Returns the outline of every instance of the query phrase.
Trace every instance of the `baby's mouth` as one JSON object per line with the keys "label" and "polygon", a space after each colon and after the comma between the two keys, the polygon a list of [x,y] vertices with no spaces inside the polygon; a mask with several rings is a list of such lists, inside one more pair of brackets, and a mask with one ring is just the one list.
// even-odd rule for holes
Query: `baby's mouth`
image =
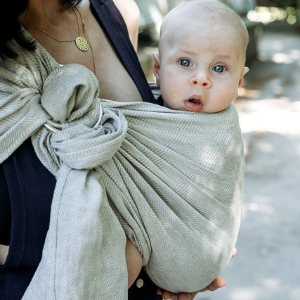
{"label": "baby's mouth", "polygon": [[189,110],[193,112],[199,112],[203,107],[202,97],[199,95],[194,95],[192,96],[186,100],[184,102],[185,107]]}

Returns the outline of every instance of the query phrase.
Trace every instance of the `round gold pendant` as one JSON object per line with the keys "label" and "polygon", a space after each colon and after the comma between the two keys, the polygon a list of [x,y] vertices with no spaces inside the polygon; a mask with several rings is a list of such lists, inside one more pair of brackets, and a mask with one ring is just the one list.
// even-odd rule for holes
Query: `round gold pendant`
{"label": "round gold pendant", "polygon": [[84,37],[78,36],[80,37],[77,37],[75,41],[76,45],[80,50],[85,52],[88,51],[89,47],[89,45],[87,41]]}

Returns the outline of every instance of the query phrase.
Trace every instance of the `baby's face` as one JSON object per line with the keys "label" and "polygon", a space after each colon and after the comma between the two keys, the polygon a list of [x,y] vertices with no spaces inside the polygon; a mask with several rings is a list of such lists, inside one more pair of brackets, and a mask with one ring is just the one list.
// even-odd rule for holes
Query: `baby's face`
{"label": "baby's face", "polygon": [[244,55],[237,36],[233,30],[224,30],[205,25],[194,26],[185,24],[173,37],[171,41],[162,44],[161,58],[155,54],[155,65],[154,69],[158,84],[161,88],[162,96],[166,106],[173,109],[197,112],[203,112],[212,113],[220,111],[228,107],[231,102],[238,96],[238,87],[241,85],[243,77],[247,72],[249,68],[244,68]]}

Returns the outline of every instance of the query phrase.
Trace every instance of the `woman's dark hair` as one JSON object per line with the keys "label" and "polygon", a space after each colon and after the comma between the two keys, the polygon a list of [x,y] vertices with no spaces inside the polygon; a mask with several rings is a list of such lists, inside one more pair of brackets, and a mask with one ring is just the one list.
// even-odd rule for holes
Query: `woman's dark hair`
{"label": "woman's dark hair", "polygon": [[[1,2],[1,8],[2,16],[0,19],[0,31],[1,35],[0,44],[0,57],[4,58],[7,57],[16,57],[16,53],[8,46],[8,41],[13,39],[22,47],[28,50],[34,50],[35,48],[33,43],[25,40],[22,33],[21,29],[21,25],[18,20],[21,13],[25,11],[28,5],[28,0],[6,0]],[[75,7],[83,1],[81,0],[60,0],[63,6],[63,10]]]}

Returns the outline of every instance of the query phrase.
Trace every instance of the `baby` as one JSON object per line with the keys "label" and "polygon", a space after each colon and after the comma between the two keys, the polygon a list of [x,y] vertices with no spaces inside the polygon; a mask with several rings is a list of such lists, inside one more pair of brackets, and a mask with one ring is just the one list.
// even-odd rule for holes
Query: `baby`
{"label": "baby", "polygon": [[[247,29],[238,14],[222,3],[212,0],[196,0],[186,2],[173,9],[165,18],[161,27],[161,36],[159,46],[159,53],[154,53],[154,73],[157,85],[161,88],[161,93],[165,106],[172,109],[185,111],[211,113],[219,112],[227,108],[234,99],[238,97],[238,89],[242,84],[244,75],[250,70],[245,66],[246,52],[249,39]],[[127,259],[131,256],[127,250]]]}
{"label": "baby", "polygon": [[160,87],[165,106],[172,109],[196,112],[214,113],[224,110],[238,95],[238,87],[242,85],[243,77],[249,70],[245,65],[246,50],[248,42],[248,34],[245,26],[238,15],[228,7],[216,1],[202,0],[204,1],[190,1],[178,6],[167,15],[162,24],[161,31],[161,37],[159,45],[159,53],[154,53],[154,72],[157,84]]}

